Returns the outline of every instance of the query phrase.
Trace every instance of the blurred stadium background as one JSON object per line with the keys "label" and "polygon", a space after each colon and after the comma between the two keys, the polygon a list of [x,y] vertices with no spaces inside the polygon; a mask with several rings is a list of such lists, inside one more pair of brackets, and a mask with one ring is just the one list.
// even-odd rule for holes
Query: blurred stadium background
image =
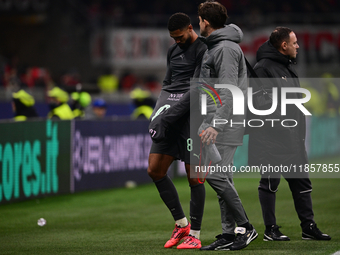
{"label": "blurred stadium background", "polygon": [[[172,227],[171,219],[152,185],[139,186],[135,189],[91,192],[95,190],[151,182],[146,173],[148,155],[151,142],[147,131],[148,120],[135,120],[134,111],[139,97],[157,99],[166,69],[166,52],[173,41],[169,36],[166,26],[169,15],[180,11],[190,15],[194,28],[198,32],[197,5],[204,1],[174,0],[123,0],[0,0],[0,231],[0,254],[161,254],[174,252],[161,248]],[[297,69],[303,86],[311,90],[312,98],[306,106],[314,115],[308,119],[306,144],[311,163],[340,164],[340,79],[340,2],[335,0],[266,1],[262,0],[219,0],[227,7],[230,18],[228,22],[237,24],[245,32],[241,46],[247,58],[254,64],[257,49],[265,41],[276,26],[288,26],[296,32],[300,46]],[[318,243],[301,243],[298,222],[287,185],[282,183],[282,191],[278,201],[278,212],[292,240],[289,244],[265,244],[259,239],[243,254],[328,254],[339,250],[339,173],[323,177],[334,179],[313,179],[314,188],[313,199],[319,226],[334,239],[328,246]],[[105,100],[107,109],[105,119],[95,120],[92,114],[93,102],[86,107],[84,118],[71,121],[47,121],[48,107],[47,92],[56,85],[70,93],[77,91],[89,92],[94,103],[97,99]],[[262,231],[262,221],[256,192],[259,175],[252,179],[235,180],[236,186],[255,227]],[[25,122],[13,122],[12,94],[21,88],[34,96],[39,119]],[[215,194],[208,188],[202,240],[210,243],[220,227]],[[187,212],[189,197],[186,179],[177,179],[176,184]],[[244,146],[238,149],[235,159],[236,166],[247,165],[247,135]],[[47,227],[37,230],[36,220],[46,216]],[[181,175],[183,170],[175,164],[170,172],[171,176]],[[81,192],[90,192],[46,198],[51,195]],[[11,204],[25,199],[30,201]]]}
{"label": "blurred stadium background", "polygon": [[[171,14],[181,11],[190,15],[194,28],[198,31],[197,5],[204,1],[106,0],[68,0],[60,1],[38,0],[0,0],[0,7],[0,128],[4,134],[0,140],[4,154],[16,156],[15,143],[29,141],[31,149],[41,147],[34,155],[40,154],[43,159],[38,160],[41,165],[42,180],[52,177],[46,172],[61,171],[67,178],[67,184],[58,184],[68,192],[122,186],[131,176],[127,170],[134,171],[136,181],[141,183],[150,181],[145,172],[150,144],[147,128],[147,121],[136,120],[136,108],[144,103],[152,106],[160,91],[166,68],[166,56],[168,47],[174,43],[167,31],[167,20]],[[302,85],[311,91],[312,99],[305,105],[314,115],[308,119],[306,144],[310,159],[340,155],[340,143],[334,142],[340,139],[340,82],[338,78],[340,74],[340,2],[333,0],[294,1],[274,2],[261,0],[221,1],[227,8],[230,17],[228,22],[238,24],[244,32],[244,39],[240,46],[251,63],[255,63],[257,49],[265,41],[276,26],[289,26],[296,32],[300,46],[297,67]],[[45,122],[49,110],[47,92],[54,87],[59,87],[70,93],[77,91],[89,92],[93,101],[85,109],[85,116],[74,121],[56,122]],[[14,114],[11,107],[12,93],[22,88],[34,96],[36,109],[41,119],[24,123],[13,123]],[[97,99],[102,99],[107,109],[105,118],[101,121],[94,119],[92,110]],[[235,165],[247,165],[247,136],[245,136],[245,145],[239,148],[235,157]],[[51,154],[46,143],[55,141],[59,142],[55,156],[58,162],[44,166]],[[174,172],[183,173],[183,169],[174,164]],[[15,199],[9,193],[7,200],[18,199],[21,195],[15,193]],[[35,175],[28,170],[27,175],[34,180]],[[3,168],[3,177],[10,168],[10,162],[7,169]],[[39,137],[39,145],[35,145],[35,137]],[[35,197],[29,192],[24,197]],[[7,183],[12,183],[9,175]]]}
{"label": "blurred stadium background", "polygon": [[[107,115],[129,115],[134,108],[127,105],[131,102],[128,94],[136,85],[150,90],[157,96],[165,73],[167,48],[174,42],[169,36],[166,27],[169,16],[175,12],[181,11],[191,15],[193,27],[198,30],[197,6],[201,1],[162,1],[148,0],[144,1],[130,0],[66,0],[60,1],[38,0],[0,0],[0,30],[2,39],[0,43],[0,98],[1,106],[0,119],[11,118],[12,114],[8,104],[2,104],[11,100],[11,92],[21,86],[26,87],[35,97],[40,115],[45,118],[48,110],[45,103],[45,90],[57,85],[70,92],[75,90],[78,83],[82,83],[82,89],[91,93],[94,98],[99,97],[105,98],[109,105]],[[228,21],[239,25],[244,32],[244,39],[241,46],[250,62],[255,63],[255,55],[258,48],[267,38],[275,26],[282,25],[291,27],[297,33],[300,46],[297,67],[300,77],[321,77],[325,73],[329,73],[335,77],[339,77],[340,47],[340,35],[339,31],[340,17],[340,2],[335,0],[306,0],[296,1],[288,0],[281,3],[262,0],[244,0],[240,1],[222,0],[221,2],[227,7],[230,18]],[[108,75],[112,76],[110,82],[105,83],[102,78],[109,80]],[[320,84],[319,93],[323,89]]]}
{"label": "blurred stadium background", "polygon": [[[167,31],[167,20],[171,14],[181,11],[190,15],[194,28],[198,30],[197,6],[201,1],[162,1],[148,0],[144,1],[130,0],[123,1],[111,0],[66,0],[60,1],[38,0],[0,0],[0,7],[0,122],[0,126],[5,132],[1,140],[4,151],[6,143],[12,143],[10,152],[15,142],[29,140],[33,148],[35,135],[43,140],[58,139],[60,149],[63,145],[66,149],[56,156],[61,163],[57,167],[59,171],[71,171],[71,191],[78,190],[74,180],[80,180],[101,173],[116,173],[131,169],[145,175],[135,177],[141,182],[150,181],[145,172],[150,141],[147,132],[147,121],[137,121],[134,110],[139,106],[138,99],[146,97],[149,105],[155,102],[161,88],[166,68],[166,59],[167,49],[173,42]],[[244,39],[240,46],[251,63],[255,63],[257,49],[269,36],[271,31],[277,26],[289,26],[297,33],[300,46],[297,67],[302,85],[311,91],[312,99],[305,105],[314,115],[308,119],[307,136],[307,148],[310,158],[316,158],[340,155],[340,143],[335,143],[340,137],[339,111],[340,107],[340,67],[340,2],[335,0],[291,1],[277,2],[261,0],[252,0],[232,1],[220,0],[227,8],[230,17],[228,22],[238,24],[244,32]],[[45,121],[49,110],[46,92],[57,86],[70,93],[77,91],[85,91],[91,95],[92,101],[85,109],[85,116],[73,122],[54,124]],[[11,107],[12,93],[18,91],[21,87],[35,97],[35,107],[41,119],[25,123],[12,123],[14,114]],[[104,99],[107,108],[105,121],[93,120],[92,107],[96,99]],[[91,184],[89,180],[83,183],[81,190],[93,187],[101,188],[124,185],[124,180],[128,180],[128,173],[121,181],[110,182],[106,179],[107,185]],[[245,137],[245,146],[239,148],[235,158],[235,165],[247,165],[247,137]],[[48,136],[49,130],[55,128],[58,133],[54,136]],[[60,142],[66,135],[70,139],[65,141],[68,147]],[[27,131],[28,124],[31,128],[31,137],[27,138]],[[66,169],[59,169],[66,162],[71,166]],[[42,141],[41,151],[47,151]],[[183,169],[173,166],[180,173]],[[138,124],[131,126],[131,120]],[[42,173],[49,170],[41,169]]]}

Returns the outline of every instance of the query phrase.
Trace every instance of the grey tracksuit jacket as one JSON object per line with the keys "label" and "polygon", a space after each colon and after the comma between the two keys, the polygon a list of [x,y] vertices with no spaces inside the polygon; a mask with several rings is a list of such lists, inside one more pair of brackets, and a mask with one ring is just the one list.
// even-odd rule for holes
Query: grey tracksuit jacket
{"label": "grey tracksuit jacket", "polygon": [[[246,112],[247,90],[247,72],[244,55],[239,45],[243,37],[243,33],[239,27],[233,24],[230,24],[221,29],[217,29],[206,38],[199,38],[206,43],[208,48],[203,57],[200,74],[200,81],[214,87],[214,84],[228,84],[236,86],[242,91],[244,98],[244,112]],[[244,130],[243,122],[245,119],[245,115],[233,115],[233,97],[229,89],[216,89],[222,101],[222,106],[216,97],[217,105],[210,96],[207,96],[207,117],[200,127],[199,132],[203,129],[213,126],[213,119],[221,119],[228,120],[228,124],[215,124],[215,128],[219,133],[216,143],[234,146],[242,145]],[[213,92],[210,90],[211,94],[215,96]],[[233,125],[230,124],[232,119]],[[241,124],[233,124],[236,122]],[[236,99],[241,101],[241,98]]]}

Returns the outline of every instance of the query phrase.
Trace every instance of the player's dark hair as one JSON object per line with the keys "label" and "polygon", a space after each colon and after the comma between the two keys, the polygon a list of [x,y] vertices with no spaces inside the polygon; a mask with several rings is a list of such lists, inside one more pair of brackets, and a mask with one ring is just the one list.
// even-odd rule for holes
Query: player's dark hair
{"label": "player's dark hair", "polygon": [[176,13],[171,16],[168,21],[168,30],[171,32],[177,30],[181,30],[188,27],[191,23],[190,17],[187,14],[178,12],[180,13]]}
{"label": "player's dark hair", "polygon": [[276,27],[274,31],[271,34],[269,40],[272,45],[278,50],[280,49],[282,42],[284,42],[284,41],[288,43],[290,39],[290,33],[293,31],[289,28],[285,27]]}
{"label": "player's dark hair", "polygon": [[202,20],[207,20],[210,24],[213,29],[218,29],[224,27],[225,24],[228,18],[227,11],[225,7],[226,6],[224,6],[218,2],[214,1],[207,1],[205,2],[200,4],[198,8],[198,16],[200,16]]}

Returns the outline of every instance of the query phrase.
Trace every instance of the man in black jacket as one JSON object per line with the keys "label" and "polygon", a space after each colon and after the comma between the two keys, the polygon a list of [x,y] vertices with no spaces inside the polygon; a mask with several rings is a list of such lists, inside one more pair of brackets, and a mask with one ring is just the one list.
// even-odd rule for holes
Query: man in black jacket
{"label": "man in black jacket", "polygon": [[[311,195],[312,188],[308,173],[300,173],[299,166],[303,166],[308,163],[305,145],[305,134],[306,128],[304,115],[300,109],[294,105],[287,105],[286,116],[281,116],[281,99],[280,92],[282,87],[292,87],[299,88],[300,86],[297,74],[293,67],[299,46],[297,42],[297,38],[295,34],[291,29],[284,27],[277,27],[271,34],[270,39],[261,46],[257,53],[257,62],[254,68],[257,75],[261,78],[265,89],[278,88],[279,95],[277,108],[271,116],[266,116],[266,119],[276,119],[275,124],[265,125],[261,128],[254,129],[250,132],[249,141],[249,165],[258,166],[292,166],[299,170],[295,173],[273,172],[262,173],[259,188],[258,188],[263,217],[266,228],[264,235],[264,241],[286,241],[290,240],[288,236],[283,235],[280,231],[276,223],[275,210],[275,200],[281,175],[281,173],[288,182],[294,201],[295,209],[301,222],[302,234],[302,239],[330,240],[331,237],[321,232],[314,221],[314,216]],[[290,99],[296,99],[301,98],[301,94],[297,93],[288,93]],[[281,125],[281,121],[285,119],[295,120],[291,123],[287,122],[285,126]]]}

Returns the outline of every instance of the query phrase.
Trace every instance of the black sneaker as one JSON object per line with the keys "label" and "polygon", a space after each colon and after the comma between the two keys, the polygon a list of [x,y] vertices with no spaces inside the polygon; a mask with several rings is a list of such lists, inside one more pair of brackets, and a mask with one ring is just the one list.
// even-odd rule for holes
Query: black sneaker
{"label": "black sneaker", "polygon": [[279,229],[280,227],[276,225],[272,225],[270,229],[271,230],[267,230],[266,228],[264,235],[264,241],[289,241],[290,239],[289,237],[282,234]]}
{"label": "black sneaker", "polygon": [[255,228],[252,227],[252,229],[248,230],[245,228],[241,227],[237,227],[236,229],[235,227],[235,232],[237,235],[235,239],[233,244],[230,246],[230,250],[238,250],[242,249],[246,247],[250,244],[250,242],[256,239],[258,235],[258,234],[255,229]]}
{"label": "black sneaker", "polygon": [[317,227],[316,223],[310,223],[310,224],[307,228],[303,229],[302,235],[302,239],[305,240],[331,240],[331,237],[328,235],[321,232]]}
{"label": "black sneaker", "polygon": [[233,241],[228,240],[223,237],[221,234],[216,236],[217,240],[212,243],[209,245],[201,247],[200,250],[229,250],[229,248],[233,243]]}

